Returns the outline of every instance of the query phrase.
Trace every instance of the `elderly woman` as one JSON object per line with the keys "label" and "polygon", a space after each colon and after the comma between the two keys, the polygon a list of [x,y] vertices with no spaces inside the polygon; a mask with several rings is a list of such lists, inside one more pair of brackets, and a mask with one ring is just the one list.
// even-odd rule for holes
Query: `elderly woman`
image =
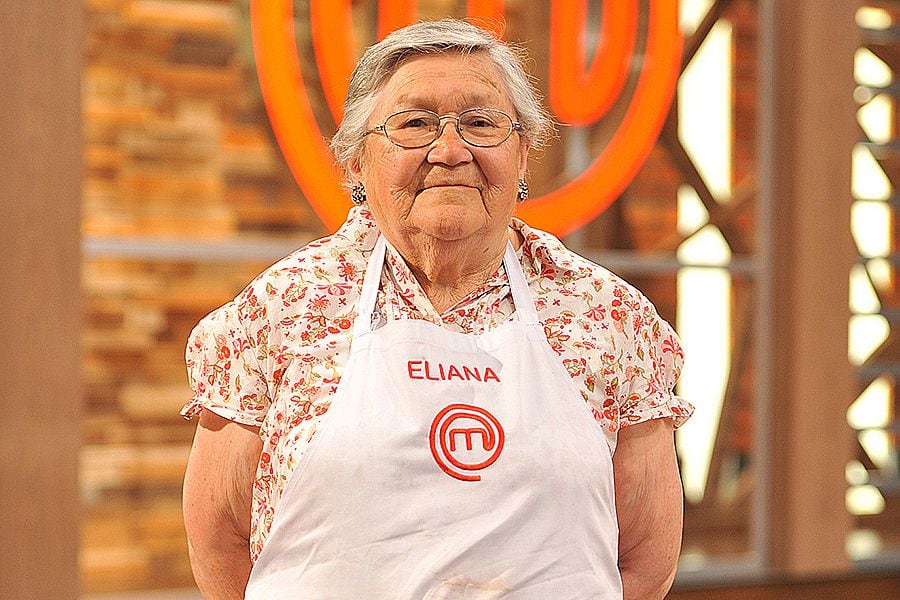
{"label": "elderly woman", "polygon": [[297,251],[256,278],[236,299],[207,316],[191,335],[186,358],[195,395],[183,414],[200,418],[185,480],[185,517],[194,573],[200,587],[210,598],[501,598],[662,598],[672,583],[680,547],[682,498],[671,431],[689,415],[690,407],[671,393],[683,359],[676,336],[645,298],[621,279],[567,250],[558,240],[513,218],[516,204],[527,199],[526,168],[529,150],[544,141],[552,128],[514,51],[488,33],[461,21],[413,24],[366,50],[351,79],[343,122],[331,144],[349,180],[354,207],[339,232]]}

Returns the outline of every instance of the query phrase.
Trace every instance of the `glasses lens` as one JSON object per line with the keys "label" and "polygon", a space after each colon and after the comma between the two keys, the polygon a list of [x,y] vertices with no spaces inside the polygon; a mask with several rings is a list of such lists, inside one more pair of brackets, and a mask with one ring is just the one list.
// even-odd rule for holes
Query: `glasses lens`
{"label": "glasses lens", "polygon": [[491,146],[499,144],[506,140],[512,132],[513,123],[510,117],[501,111],[492,109],[471,109],[460,114],[459,119],[461,135],[466,142],[478,146]]}
{"label": "glasses lens", "polygon": [[[411,148],[425,147],[435,141],[441,126],[441,117],[427,110],[413,109],[396,113],[388,117],[384,124],[384,132],[390,141],[402,147]],[[511,117],[499,110],[478,108],[464,111],[458,117],[460,135],[464,141],[475,146],[488,147],[500,144],[509,137],[514,127]],[[451,115],[442,118],[453,118]]]}
{"label": "glasses lens", "polygon": [[428,111],[418,110],[408,110],[391,115],[385,122],[385,133],[392,142],[405,147],[418,147],[427,145],[434,141],[439,125],[439,119],[437,115]]}

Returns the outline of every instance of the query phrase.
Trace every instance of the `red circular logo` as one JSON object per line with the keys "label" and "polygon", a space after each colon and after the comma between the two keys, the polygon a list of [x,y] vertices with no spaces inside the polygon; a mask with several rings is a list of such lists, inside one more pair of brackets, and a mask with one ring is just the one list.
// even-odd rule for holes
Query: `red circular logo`
{"label": "red circular logo", "polygon": [[482,408],[465,404],[453,404],[444,408],[435,416],[430,429],[429,441],[432,454],[439,467],[447,474],[456,479],[464,481],[481,481],[481,476],[471,472],[479,471],[493,464],[499,457],[504,445],[505,436],[504,431],[498,420],[489,412]]}

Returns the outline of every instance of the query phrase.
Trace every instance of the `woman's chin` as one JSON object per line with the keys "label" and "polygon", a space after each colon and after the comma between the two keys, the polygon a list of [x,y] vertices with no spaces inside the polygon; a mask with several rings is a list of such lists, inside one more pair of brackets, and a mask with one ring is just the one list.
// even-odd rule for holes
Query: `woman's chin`
{"label": "woman's chin", "polygon": [[463,207],[447,207],[446,210],[437,211],[423,219],[418,228],[423,234],[441,241],[450,242],[468,239],[484,229],[485,222],[483,216],[474,214]]}

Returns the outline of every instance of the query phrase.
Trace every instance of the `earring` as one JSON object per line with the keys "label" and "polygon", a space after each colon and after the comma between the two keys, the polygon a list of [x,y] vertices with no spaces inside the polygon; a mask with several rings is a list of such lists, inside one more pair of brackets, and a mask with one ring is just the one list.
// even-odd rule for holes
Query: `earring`
{"label": "earring", "polygon": [[352,202],[356,205],[361,205],[367,201],[364,185],[362,182],[357,182],[351,186],[350,193],[350,197]]}
{"label": "earring", "polygon": [[517,202],[523,202],[528,198],[529,192],[528,184],[524,178],[519,179],[518,183]]}

